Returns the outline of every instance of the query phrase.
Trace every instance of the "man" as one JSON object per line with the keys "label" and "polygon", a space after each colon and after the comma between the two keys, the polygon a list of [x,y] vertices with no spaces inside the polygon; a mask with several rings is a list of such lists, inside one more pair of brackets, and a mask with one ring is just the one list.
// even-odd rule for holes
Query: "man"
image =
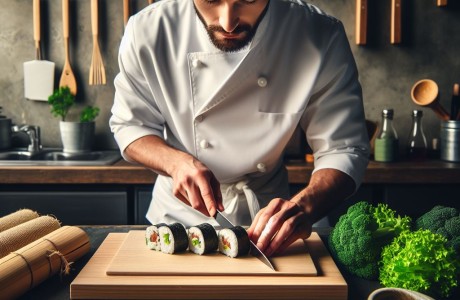
{"label": "man", "polygon": [[[293,0],[163,0],[147,8],[130,19],[121,44],[119,58],[120,73],[115,80],[116,93],[110,125],[125,159],[145,166],[158,173],[147,218],[153,223],[179,221],[187,227],[205,222],[217,225],[213,217],[217,210],[222,211],[236,224],[249,225],[248,234],[268,256],[282,251],[298,238],[307,238],[311,232],[312,224],[327,214],[333,207],[352,194],[359,185],[367,164],[369,150],[358,74],[342,24],[313,6]],[[315,170],[307,187],[290,199],[287,174],[282,161],[283,151],[298,124],[304,129],[315,158]]]}

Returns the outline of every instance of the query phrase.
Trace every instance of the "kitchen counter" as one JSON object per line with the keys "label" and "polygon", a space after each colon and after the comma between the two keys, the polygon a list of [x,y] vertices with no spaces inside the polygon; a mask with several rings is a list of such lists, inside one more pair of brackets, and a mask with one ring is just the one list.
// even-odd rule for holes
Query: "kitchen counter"
{"label": "kitchen counter", "polygon": [[[152,184],[156,177],[155,173],[142,167],[121,160],[110,166],[0,166],[0,183],[5,184]],[[404,161],[392,163],[379,163],[372,160],[369,164],[363,182],[365,184],[435,184],[441,183],[446,184],[460,184],[460,163],[451,163],[438,160],[429,160],[424,162],[410,162]],[[294,161],[286,163],[289,174],[289,181],[293,184],[303,184],[309,180],[314,164]]]}
{"label": "kitchen counter", "polygon": [[[70,299],[70,285],[81,270],[85,266],[109,233],[116,232],[127,232],[130,230],[142,230],[146,226],[80,226],[89,235],[91,246],[90,252],[85,255],[84,257],[72,264],[72,269],[70,274],[61,278],[59,275],[55,275],[33,289],[21,296],[19,300],[38,299],[57,300],[66,299]],[[381,286],[377,282],[369,281],[357,278],[343,273],[348,285],[348,298],[356,300],[366,299],[369,293]],[[330,231],[330,228],[317,228],[315,229],[324,241]]]}

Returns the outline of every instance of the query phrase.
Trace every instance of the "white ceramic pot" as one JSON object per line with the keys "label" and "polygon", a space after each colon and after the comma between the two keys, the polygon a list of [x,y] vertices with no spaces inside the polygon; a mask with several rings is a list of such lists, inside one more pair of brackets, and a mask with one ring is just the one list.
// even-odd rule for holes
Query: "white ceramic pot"
{"label": "white ceramic pot", "polygon": [[95,134],[95,122],[74,122],[60,121],[60,127],[61,139],[63,146],[63,152],[72,153],[80,153],[91,152]]}

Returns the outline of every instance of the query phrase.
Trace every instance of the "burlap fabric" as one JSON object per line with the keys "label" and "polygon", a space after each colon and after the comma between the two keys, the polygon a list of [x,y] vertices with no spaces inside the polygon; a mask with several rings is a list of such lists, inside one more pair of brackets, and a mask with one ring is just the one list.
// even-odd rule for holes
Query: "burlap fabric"
{"label": "burlap fabric", "polygon": [[31,220],[39,217],[38,213],[29,209],[22,209],[15,212],[0,218],[0,233],[11,228]]}
{"label": "burlap fabric", "polygon": [[49,216],[41,216],[11,228],[0,233],[0,258],[1,258],[7,255],[52,232],[61,227],[59,222],[56,218]]}

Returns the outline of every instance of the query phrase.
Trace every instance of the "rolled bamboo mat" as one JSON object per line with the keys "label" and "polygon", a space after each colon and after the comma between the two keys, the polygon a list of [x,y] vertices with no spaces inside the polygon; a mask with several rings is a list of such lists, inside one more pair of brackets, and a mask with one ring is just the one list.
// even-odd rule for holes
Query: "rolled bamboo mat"
{"label": "rolled bamboo mat", "polygon": [[0,218],[0,233],[6,230],[28,221],[39,217],[38,213],[29,209],[22,209],[15,212]]}
{"label": "rolled bamboo mat", "polygon": [[56,218],[49,216],[41,216],[16,226],[0,233],[0,258],[1,258],[16,250],[17,250],[30,243],[52,232],[60,227],[60,223]]}
{"label": "rolled bamboo mat", "polygon": [[64,226],[1,259],[0,260],[0,299],[13,299],[21,295],[30,289],[36,286],[48,278],[60,271],[67,274],[70,270],[71,263],[77,260],[87,253],[90,249],[89,236],[81,229],[74,226]]}

